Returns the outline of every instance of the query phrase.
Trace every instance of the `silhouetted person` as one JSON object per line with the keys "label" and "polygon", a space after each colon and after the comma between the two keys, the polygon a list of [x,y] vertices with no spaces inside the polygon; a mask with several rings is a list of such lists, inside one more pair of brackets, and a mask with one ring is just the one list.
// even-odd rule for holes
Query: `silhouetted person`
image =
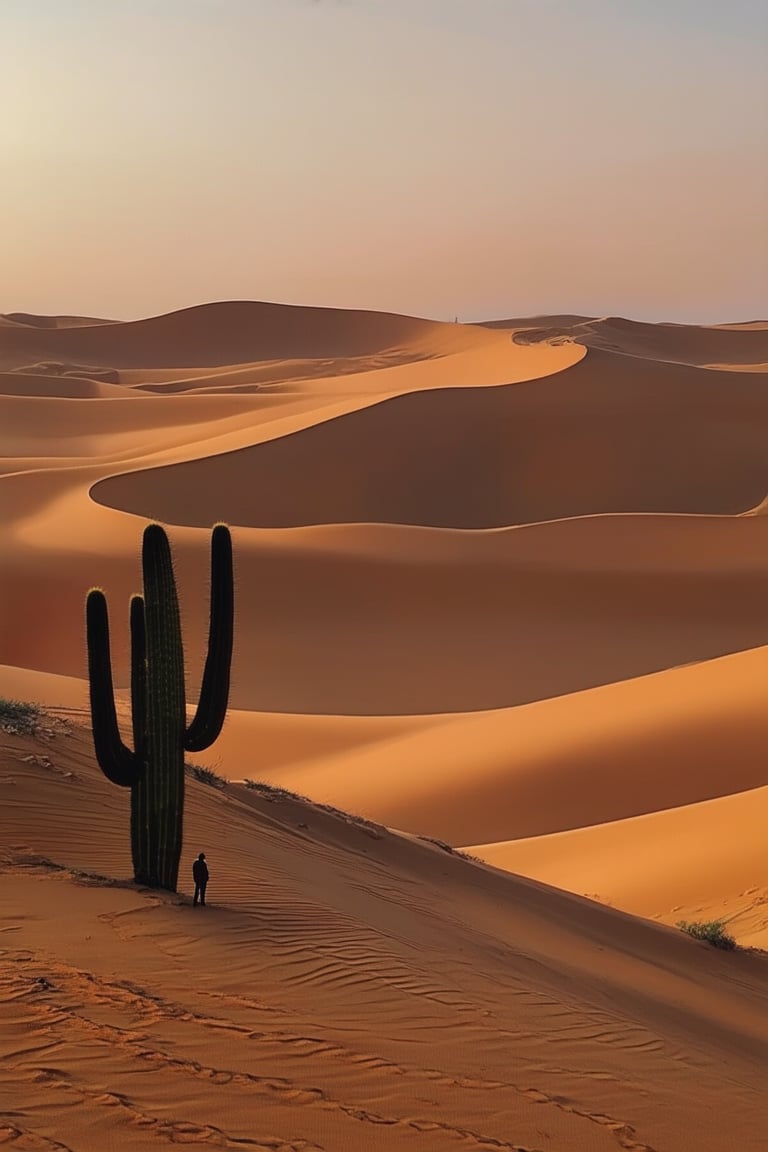
{"label": "silhouetted person", "polygon": [[195,887],[193,906],[197,905],[199,900],[201,905],[205,907],[205,896],[209,875],[208,867],[205,861],[205,854],[201,852],[196,860],[194,861],[192,870]]}

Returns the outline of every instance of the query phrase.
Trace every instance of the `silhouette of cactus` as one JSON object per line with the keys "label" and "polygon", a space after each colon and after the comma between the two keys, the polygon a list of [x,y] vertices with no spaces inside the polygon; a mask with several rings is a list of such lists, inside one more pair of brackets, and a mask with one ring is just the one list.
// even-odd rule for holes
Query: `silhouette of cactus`
{"label": "silhouette of cactus", "polygon": [[233,570],[231,536],[226,525],[214,526],[211,543],[211,593],[208,649],[198,706],[190,726],[186,726],[184,665],[179,608],[168,536],[160,525],[151,524],[144,530],[142,556],[144,594],[132,596],[130,606],[132,723],[134,747],[132,751],[121,739],[117,721],[112,676],[107,602],[103,592],[95,587],[88,594],[86,605],[87,639],[92,727],[97,760],[106,777],[118,786],[131,788],[131,844],[135,881],[148,886],[176,891],[183,832],[184,780],[184,753],[204,750],[218,738],[227,711],[233,639]]}

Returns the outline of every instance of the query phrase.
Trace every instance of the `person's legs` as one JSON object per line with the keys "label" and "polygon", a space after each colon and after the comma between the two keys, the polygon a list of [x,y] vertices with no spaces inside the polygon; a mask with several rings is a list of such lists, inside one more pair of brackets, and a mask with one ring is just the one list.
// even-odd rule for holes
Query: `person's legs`
{"label": "person's legs", "polygon": [[206,902],[205,899],[205,895],[207,886],[207,882],[203,882],[200,886],[200,903],[204,906]]}
{"label": "person's legs", "polygon": [[[193,901],[193,906],[196,906],[198,904],[198,900],[201,892],[201,887],[199,884],[195,884],[195,889]],[[204,898],[202,902],[204,903]]]}

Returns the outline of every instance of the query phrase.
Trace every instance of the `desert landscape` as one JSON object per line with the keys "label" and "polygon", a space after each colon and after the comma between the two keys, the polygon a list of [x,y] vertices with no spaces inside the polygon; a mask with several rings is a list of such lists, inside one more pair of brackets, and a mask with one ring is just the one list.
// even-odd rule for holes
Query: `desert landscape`
{"label": "desert landscape", "polygon": [[[313,1152],[474,1149],[759,1152],[768,1138],[765,1074],[768,1045],[768,760],[768,516],[768,321],[701,326],[561,315],[454,324],[380,312],[225,300],[134,321],[9,313],[0,319],[1,525],[0,697],[41,707],[32,732],[8,724],[0,734],[0,1144],[35,1152],[188,1147]],[[128,598],[141,589],[141,530],[155,520],[168,529],[178,579],[189,705],[199,692],[208,626],[210,527],[221,520],[231,527],[235,572],[235,625],[230,706],[220,739],[190,759],[180,891],[173,894],[132,884],[127,795],[98,770],[90,727],[84,597],[96,585],[109,601],[117,707],[124,739],[131,733]],[[679,921],[721,921],[739,948],[724,952],[679,930]],[[207,908],[191,908],[191,864],[205,850],[212,871]]]}

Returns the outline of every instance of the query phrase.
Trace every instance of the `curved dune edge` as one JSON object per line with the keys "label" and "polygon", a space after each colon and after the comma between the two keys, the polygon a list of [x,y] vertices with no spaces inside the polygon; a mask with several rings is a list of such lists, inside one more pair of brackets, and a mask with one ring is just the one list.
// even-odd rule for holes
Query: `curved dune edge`
{"label": "curved dune edge", "polygon": [[113,370],[224,367],[239,363],[302,358],[342,358],[371,356],[410,346],[439,350],[447,339],[451,347],[480,344],[491,335],[479,328],[386,313],[296,306],[246,301],[225,301],[197,306],[142,320],[56,328],[12,324],[3,327],[0,342],[0,368],[15,369],[40,361],[57,360]]}
{"label": "curved dune edge", "polygon": [[[605,514],[642,513],[737,515],[756,507],[768,492],[768,472],[761,431],[768,423],[768,391],[760,374],[715,373],[700,367],[629,360],[613,352],[591,349],[573,363],[574,345],[546,349],[535,378],[495,387],[424,388],[422,365],[375,374],[377,379],[402,380],[401,390],[371,403],[353,402],[324,410],[325,419],[267,425],[228,451],[222,439],[193,459],[105,478],[90,489],[94,499],[107,506],[185,526],[205,526],[221,516],[238,526],[277,528],[370,521],[474,529]],[[449,384],[461,358],[451,358],[448,365],[430,365]],[[533,372],[537,363],[510,359],[506,372]],[[493,384],[494,365],[476,383]]]}
{"label": "curved dune edge", "polygon": [[674,809],[550,835],[508,842],[470,846],[467,851],[494,866],[582,894],[624,910],[666,922],[722,920],[740,944],[768,949],[768,885],[765,870],[768,786]]}

